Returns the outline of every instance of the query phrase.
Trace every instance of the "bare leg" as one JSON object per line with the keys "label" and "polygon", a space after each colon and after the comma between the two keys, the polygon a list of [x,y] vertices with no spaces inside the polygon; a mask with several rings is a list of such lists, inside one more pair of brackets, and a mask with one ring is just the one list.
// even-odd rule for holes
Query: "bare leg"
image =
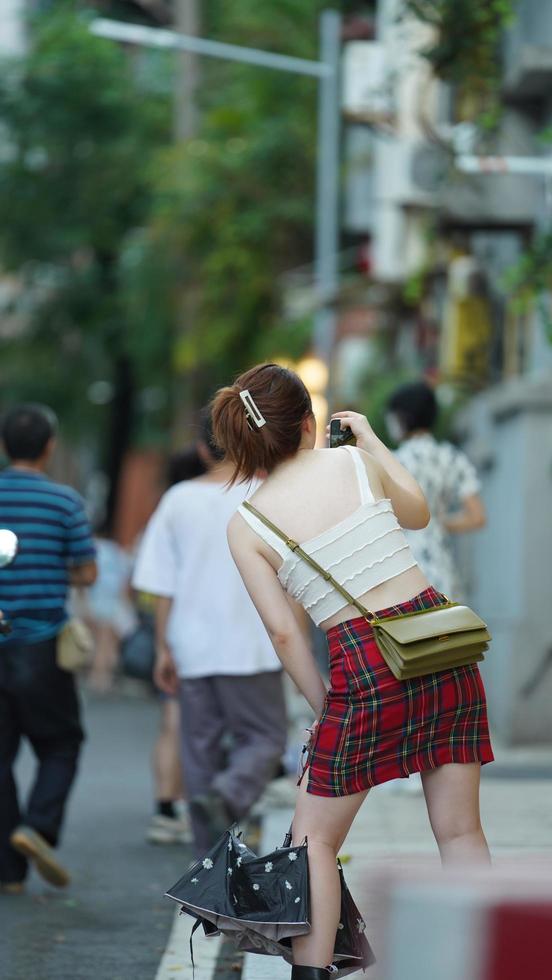
{"label": "bare leg", "polygon": [[95,642],[95,653],[93,663],[89,675],[88,681],[91,688],[98,693],[107,693],[113,687],[113,678],[118,656],[118,637],[110,624],[106,622],[101,621],[93,626],[93,631]]}
{"label": "bare leg", "polygon": [[307,935],[296,938],[292,941],[295,964],[322,967],[328,966],[332,960],[340,909],[340,885],[336,858],[356,814],[366,796],[368,791],[342,797],[322,797],[306,793],[308,773],[305,773],[299,791],[293,826],[293,841],[297,845],[307,836],[308,842],[311,907],[311,931]]}
{"label": "bare leg", "polygon": [[422,773],[422,782],[431,826],[439,848],[443,865],[490,864],[490,854],[481,824],[479,807],[480,763],[460,764],[453,763]]}
{"label": "bare leg", "polygon": [[160,727],[154,747],[152,761],[156,800],[173,801],[183,798],[184,792],[179,742],[180,736],[180,714],[179,703],[176,698],[170,698],[162,701],[161,710]]}

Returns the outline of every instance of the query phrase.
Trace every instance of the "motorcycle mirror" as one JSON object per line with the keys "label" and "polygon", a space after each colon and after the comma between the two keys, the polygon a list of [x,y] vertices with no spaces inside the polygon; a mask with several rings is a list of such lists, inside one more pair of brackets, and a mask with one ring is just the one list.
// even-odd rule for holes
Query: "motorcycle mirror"
{"label": "motorcycle mirror", "polygon": [[18,548],[18,539],[16,535],[13,531],[6,529],[0,529],[0,569],[9,566],[16,556]]}

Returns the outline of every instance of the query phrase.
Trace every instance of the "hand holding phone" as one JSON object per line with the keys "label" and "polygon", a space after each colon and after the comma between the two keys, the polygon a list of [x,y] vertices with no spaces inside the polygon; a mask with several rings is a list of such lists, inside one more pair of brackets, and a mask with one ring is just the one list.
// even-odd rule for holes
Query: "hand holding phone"
{"label": "hand holding phone", "polygon": [[355,442],[355,438],[351,429],[352,428],[346,427],[342,428],[340,419],[332,419],[330,423],[329,444],[329,448],[335,448]]}
{"label": "hand holding phone", "polygon": [[359,448],[371,453],[379,451],[383,445],[374,432],[370,424],[365,416],[359,413],[347,410],[333,413],[332,418],[327,430],[329,435],[333,421],[342,423],[352,431],[354,440]]}

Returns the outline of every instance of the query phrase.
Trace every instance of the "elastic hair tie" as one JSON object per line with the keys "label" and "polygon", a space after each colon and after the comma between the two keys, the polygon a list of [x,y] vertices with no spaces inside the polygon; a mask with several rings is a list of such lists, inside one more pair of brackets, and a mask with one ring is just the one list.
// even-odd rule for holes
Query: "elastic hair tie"
{"label": "elastic hair tie", "polygon": [[260,412],[248,389],[246,389],[239,392],[239,396],[244,406],[248,423],[251,429],[253,427],[249,424],[253,421],[257,428],[259,429],[266,424],[266,421]]}

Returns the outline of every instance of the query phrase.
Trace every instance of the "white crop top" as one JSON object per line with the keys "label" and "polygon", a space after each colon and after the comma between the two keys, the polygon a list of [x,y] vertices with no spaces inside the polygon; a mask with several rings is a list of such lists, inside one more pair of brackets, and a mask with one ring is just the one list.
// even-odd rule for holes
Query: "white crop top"
{"label": "white crop top", "polygon": [[[338,523],[305,542],[300,542],[303,549],[310,555],[356,598],[414,566],[416,562],[393,510],[391,500],[384,498],[375,501],[361,454],[355,447],[345,446],[354,460],[358,480],[361,504],[358,508]],[[278,571],[278,577],[284,589],[299,602],[317,625],[333,616],[348,604],[344,597],[303,560],[289,549],[282,540],[245,507],[239,506],[238,512],[257,534],[262,538],[284,559]]]}

